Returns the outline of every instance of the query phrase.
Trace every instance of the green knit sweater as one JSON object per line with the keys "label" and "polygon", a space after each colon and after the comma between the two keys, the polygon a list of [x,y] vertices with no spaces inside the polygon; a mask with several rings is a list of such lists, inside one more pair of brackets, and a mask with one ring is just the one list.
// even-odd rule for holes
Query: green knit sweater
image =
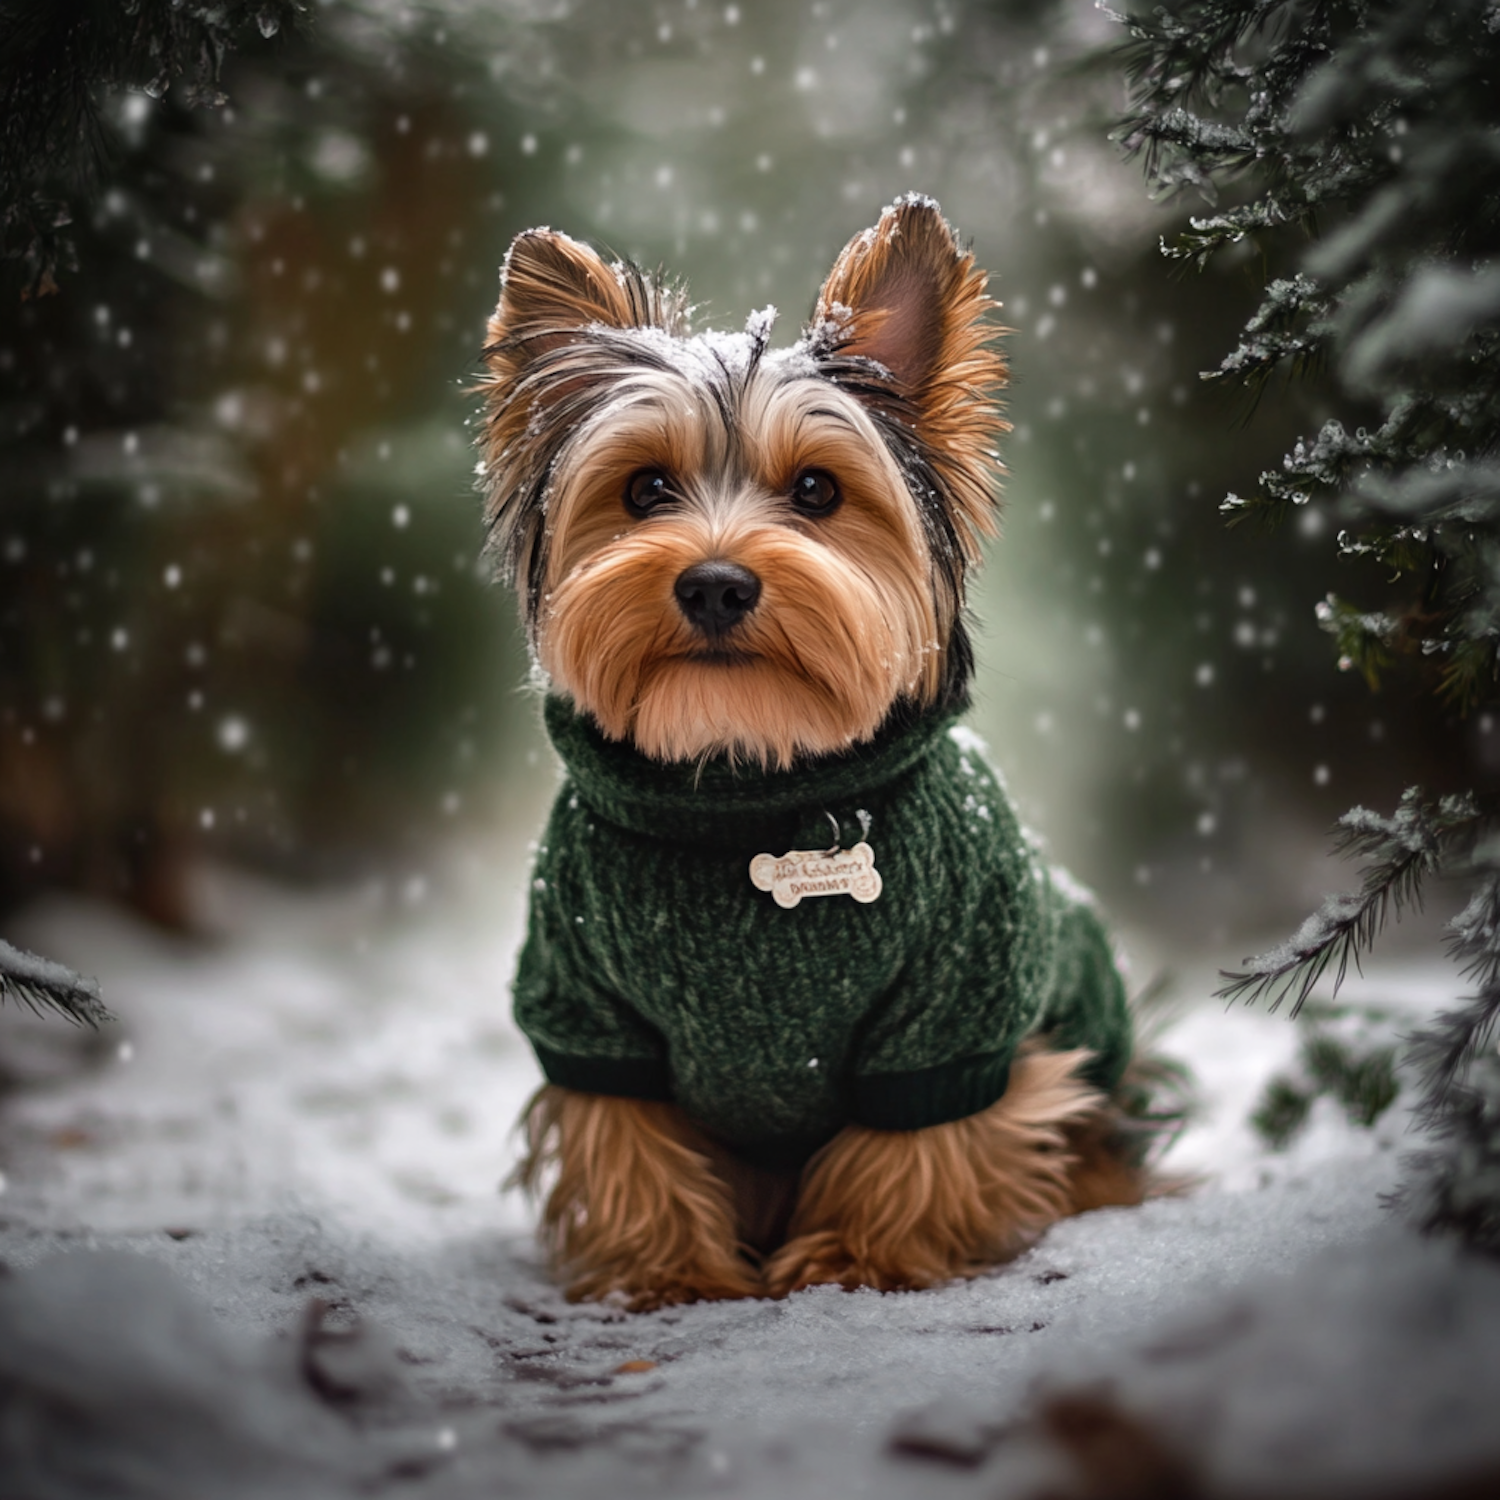
{"label": "green knit sweater", "polygon": [[[562,699],[546,702],[546,724],[567,771],[533,870],[529,929],[515,984],[515,1013],[550,1082],[585,1091],[674,1102],[745,1159],[795,1167],[847,1122],[886,1129],[919,1129],[979,1112],[1001,1096],[1018,1041],[1043,1030],[1059,1045],[1093,1048],[1092,1078],[1106,1089],[1116,1083],[1130,1050],[1130,1020],[1107,936],[1089,900],[1045,866],[975,740],[945,715],[931,715],[848,752],[785,771],[657,763],[606,737]],[[872,848],[884,891],[867,905],[842,894],[809,898],[788,909],[750,882],[749,865],[757,854],[828,848],[833,818],[845,849],[864,839]]]}

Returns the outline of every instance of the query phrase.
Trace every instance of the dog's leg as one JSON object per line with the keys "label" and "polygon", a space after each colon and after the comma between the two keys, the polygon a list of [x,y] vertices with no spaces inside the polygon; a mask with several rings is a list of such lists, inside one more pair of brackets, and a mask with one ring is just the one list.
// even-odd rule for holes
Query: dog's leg
{"label": "dog's leg", "polygon": [[731,1190],[712,1170],[708,1157],[692,1145],[695,1133],[673,1105],[575,1091],[547,1085],[530,1101],[524,1119],[529,1149],[513,1179],[535,1192],[554,1166],[557,1173],[542,1210],[541,1234],[570,1300],[593,1300],[622,1292],[636,1311],[690,1301],[763,1295],[763,1289],[753,1269],[739,1257]]}
{"label": "dog's leg", "polygon": [[776,1297],[806,1285],[830,1283],[886,1290],[923,1287],[979,1271],[1015,1255],[1050,1223],[1087,1205],[1075,1196],[1070,1138],[1102,1110],[1106,1100],[1075,1075],[1089,1053],[1024,1050],[1017,1056],[1005,1096],[979,1115],[916,1131],[884,1131],[847,1127],[810,1163],[790,1228],[791,1240],[769,1260],[766,1289]]}

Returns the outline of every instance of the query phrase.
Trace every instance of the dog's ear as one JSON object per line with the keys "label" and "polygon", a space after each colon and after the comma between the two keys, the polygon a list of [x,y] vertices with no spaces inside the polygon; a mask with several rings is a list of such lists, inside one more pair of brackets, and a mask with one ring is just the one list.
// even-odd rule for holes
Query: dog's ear
{"label": "dog's ear", "polygon": [[491,360],[502,351],[495,347],[508,345],[522,360],[556,346],[583,328],[600,325],[616,328],[634,327],[639,322],[613,269],[590,247],[551,229],[539,228],[521,232],[511,244],[502,268],[500,299],[488,327]]}
{"label": "dog's ear", "polygon": [[481,468],[491,544],[503,575],[524,579],[523,605],[528,621],[535,622],[545,558],[543,527],[545,490],[555,458],[598,390],[606,389],[608,376],[620,369],[620,360],[602,347],[601,333],[652,327],[675,335],[686,331],[687,306],[683,293],[625,262],[608,263],[591,248],[563,234],[542,228],[524,231],[512,242],[502,269],[500,295],[482,355],[487,370],[476,386],[484,401]]}
{"label": "dog's ear", "polygon": [[684,314],[681,295],[671,288],[663,288],[631,264],[607,262],[589,246],[548,228],[523,231],[512,243],[502,268],[500,301],[489,322],[486,359],[494,373],[517,373],[540,355],[582,338],[590,328],[657,327],[676,334]]}
{"label": "dog's ear", "polygon": [[[810,332],[814,347],[835,357],[833,364],[849,372],[848,386],[867,403],[901,417],[913,427],[945,484],[967,553],[977,548],[977,535],[994,531],[996,442],[1007,428],[993,394],[1006,383],[1007,365],[992,343],[1001,331],[985,318],[996,305],[986,294],[987,276],[960,245],[934,200],[913,193],[891,205],[875,226],[852,239],[835,263],[818,297]],[[847,363],[850,357],[880,367],[872,381]]]}

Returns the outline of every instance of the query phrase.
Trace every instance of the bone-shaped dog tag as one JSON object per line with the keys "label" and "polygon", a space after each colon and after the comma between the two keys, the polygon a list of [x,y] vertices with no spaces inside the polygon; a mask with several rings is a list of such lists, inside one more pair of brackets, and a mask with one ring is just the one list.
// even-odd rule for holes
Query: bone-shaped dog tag
{"label": "bone-shaped dog tag", "polygon": [[875,867],[873,850],[868,843],[862,842],[847,850],[823,851],[791,850],[779,857],[762,853],[752,859],[749,869],[751,882],[758,890],[770,892],[778,905],[787,909],[796,907],[804,897],[846,894],[862,904],[875,901],[882,892],[882,879]]}

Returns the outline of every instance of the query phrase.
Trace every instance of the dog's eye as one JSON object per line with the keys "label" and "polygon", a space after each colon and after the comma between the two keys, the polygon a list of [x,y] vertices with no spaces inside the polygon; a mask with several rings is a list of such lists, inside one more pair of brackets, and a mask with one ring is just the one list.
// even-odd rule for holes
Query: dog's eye
{"label": "dog's eye", "polygon": [[624,498],[627,509],[637,515],[645,515],[664,502],[674,498],[669,478],[659,470],[641,470],[632,476],[627,485]]}
{"label": "dog's eye", "polygon": [[841,502],[841,493],[832,476],[821,470],[807,470],[798,475],[792,484],[791,495],[792,503],[799,512],[811,516],[822,516],[830,514]]}

